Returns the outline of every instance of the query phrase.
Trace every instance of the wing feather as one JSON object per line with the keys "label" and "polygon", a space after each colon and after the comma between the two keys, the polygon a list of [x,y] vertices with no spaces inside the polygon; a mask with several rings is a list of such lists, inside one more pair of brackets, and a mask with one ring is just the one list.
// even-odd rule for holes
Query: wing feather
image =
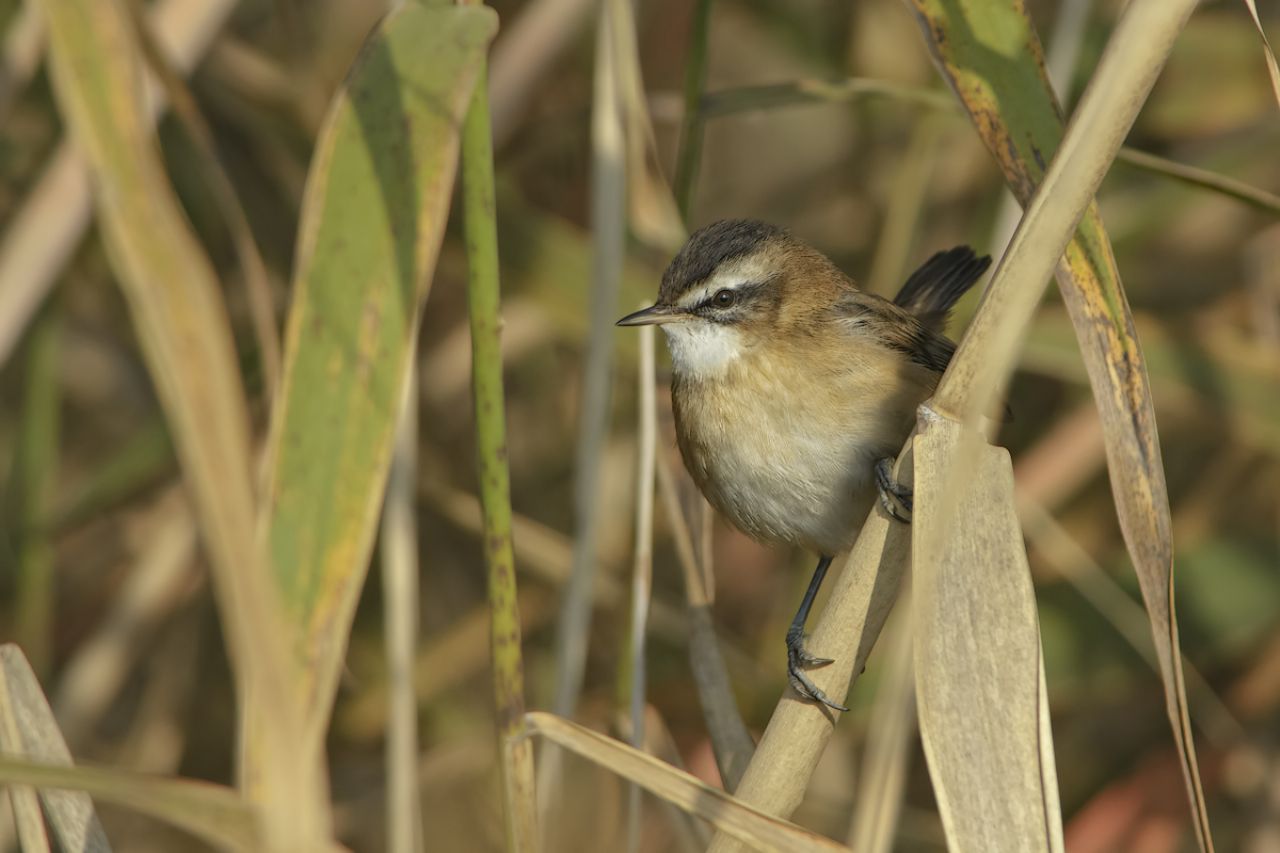
{"label": "wing feather", "polygon": [[927,326],[906,309],[879,296],[850,289],[837,298],[831,309],[851,334],[860,334],[906,356],[912,361],[937,373],[942,373],[946,368],[955,350],[955,344],[941,333]]}
{"label": "wing feather", "polygon": [[894,303],[917,317],[924,325],[937,332],[943,331],[949,311],[983,274],[992,262],[989,256],[977,257],[969,246],[961,246],[936,253],[909,277],[895,298]]}

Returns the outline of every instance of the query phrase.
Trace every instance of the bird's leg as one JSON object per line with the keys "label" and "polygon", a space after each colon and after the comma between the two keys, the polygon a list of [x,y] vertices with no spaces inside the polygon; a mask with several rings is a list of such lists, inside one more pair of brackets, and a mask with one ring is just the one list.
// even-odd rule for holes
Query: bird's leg
{"label": "bird's leg", "polygon": [[894,461],[890,458],[882,458],[875,464],[875,476],[881,505],[890,516],[903,523],[910,524],[913,508],[913,491],[911,487],[900,484],[894,479],[892,469]]}
{"label": "bird's leg", "polygon": [[798,694],[807,699],[819,702],[839,711],[848,711],[845,707],[829,699],[824,692],[813,683],[803,671],[804,668],[822,666],[832,663],[831,659],[815,657],[804,648],[804,627],[816,596],[833,558],[821,555],[805,594],[786,635],[789,681]]}

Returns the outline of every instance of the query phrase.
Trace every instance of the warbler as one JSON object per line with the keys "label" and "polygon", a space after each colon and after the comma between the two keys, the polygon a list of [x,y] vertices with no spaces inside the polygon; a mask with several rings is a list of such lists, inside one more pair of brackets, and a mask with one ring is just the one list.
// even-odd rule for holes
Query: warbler
{"label": "warbler", "polygon": [[812,682],[804,669],[831,663],[804,650],[804,623],[834,555],[851,547],[878,494],[887,511],[904,522],[911,507],[911,490],[893,481],[890,464],[913,428],[918,405],[932,394],[955,349],[942,331],[951,307],[983,274],[991,262],[963,246],[936,254],[910,276],[893,301],[860,290],[830,259],[780,228],[760,221],[739,219],[716,222],[695,232],[664,271],[656,304],[619,319],[618,326],[661,325],[672,357],[671,390],[677,440],[685,466],[709,502],[738,529],[762,542],[797,545],[820,555],[815,571],[786,637],[789,682],[802,697],[845,711]]}

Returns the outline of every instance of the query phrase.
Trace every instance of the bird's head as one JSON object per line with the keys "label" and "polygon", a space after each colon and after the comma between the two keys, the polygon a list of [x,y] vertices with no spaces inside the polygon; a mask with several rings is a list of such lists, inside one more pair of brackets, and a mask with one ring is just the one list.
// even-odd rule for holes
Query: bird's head
{"label": "bird's head", "polygon": [[663,276],[657,303],[620,319],[618,326],[660,325],[666,333],[676,371],[691,378],[712,377],[749,352],[763,346],[782,345],[811,326],[830,303],[836,289],[849,286],[848,281],[827,258],[774,225],[752,220],[723,220],[696,231],[672,261]]}

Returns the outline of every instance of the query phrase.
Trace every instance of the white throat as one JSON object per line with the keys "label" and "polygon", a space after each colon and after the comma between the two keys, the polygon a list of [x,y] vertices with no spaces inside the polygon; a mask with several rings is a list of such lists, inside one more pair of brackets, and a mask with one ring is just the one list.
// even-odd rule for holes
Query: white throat
{"label": "white throat", "polygon": [[740,332],[731,326],[702,320],[666,324],[661,327],[666,336],[674,367],[677,372],[696,379],[711,378],[723,374],[733,362],[743,355],[744,349]]}

